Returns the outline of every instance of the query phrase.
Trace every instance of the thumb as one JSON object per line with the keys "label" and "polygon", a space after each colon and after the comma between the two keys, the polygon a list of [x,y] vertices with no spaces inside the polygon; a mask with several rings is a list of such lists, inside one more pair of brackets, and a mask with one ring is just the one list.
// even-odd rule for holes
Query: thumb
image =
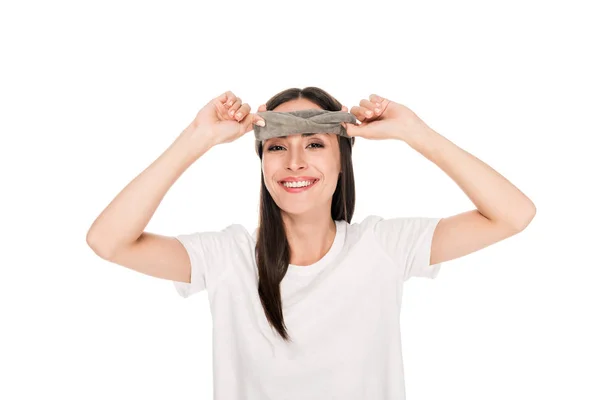
{"label": "thumb", "polygon": [[265,126],[265,121],[261,117],[256,114],[259,112],[263,112],[267,111],[266,106],[265,104],[261,104],[258,108],[257,113],[254,113],[253,116],[253,123],[254,123],[260,126]]}
{"label": "thumb", "polygon": [[350,123],[342,122],[342,124],[346,130],[347,134],[350,136],[359,136],[361,127],[360,125],[356,125],[352,123]]}
{"label": "thumb", "polygon": [[251,124],[255,124],[261,126],[265,126],[265,121],[258,114],[258,112],[262,112],[267,111],[266,106],[265,104],[261,104],[258,108],[258,109],[256,113],[249,113],[250,121]]}
{"label": "thumb", "polygon": [[265,124],[264,120],[254,113],[247,113],[249,114],[239,123],[241,124],[243,133],[245,133],[249,131],[254,129],[254,125],[265,126]]}

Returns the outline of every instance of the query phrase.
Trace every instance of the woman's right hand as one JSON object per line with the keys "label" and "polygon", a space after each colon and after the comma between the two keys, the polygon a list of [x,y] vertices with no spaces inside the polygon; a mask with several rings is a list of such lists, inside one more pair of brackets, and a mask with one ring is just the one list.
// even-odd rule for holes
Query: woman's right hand
{"label": "woman's right hand", "polygon": [[[200,110],[188,128],[193,137],[208,137],[212,144],[215,145],[234,141],[253,129],[253,124],[264,124],[264,120],[254,113],[250,113],[250,106],[246,103],[242,103],[241,98],[235,96],[230,90],[213,99]],[[259,111],[266,111],[264,105],[260,106]]]}

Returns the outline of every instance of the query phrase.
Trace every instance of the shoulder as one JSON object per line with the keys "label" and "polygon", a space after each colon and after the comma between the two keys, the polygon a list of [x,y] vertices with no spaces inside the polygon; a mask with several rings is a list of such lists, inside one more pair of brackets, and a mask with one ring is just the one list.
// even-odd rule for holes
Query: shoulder
{"label": "shoulder", "polygon": [[384,219],[384,218],[378,215],[374,215],[372,214],[367,216],[359,223],[358,224],[365,229],[373,228],[374,225],[378,222]]}
{"label": "shoulder", "polygon": [[244,225],[236,223],[229,225],[223,229],[223,232],[225,232],[234,239],[239,240],[246,240],[251,237],[251,235],[248,230]]}
{"label": "shoulder", "polygon": [[373,231],[378,222],[379,222],[385,219],[378,215],[371,214],[365,217],[359,222],[352,223],[349,227],[355,231],[362,233],[368,232],[369,231]]}
{"label": "shoulder", "polygon": [[355,222],[349,223],[344,221],[340,221],[346,224],[346,232],[347,240],[351,243],[355,243],[367,237],[373,233],[375,224],[383,218],[376,215],[368,215],[360,220]]}
{"label": "shoulder", "polygon": [[231,246],[238,247],[242,248],[252,244],[253,240],[252,234],[249,231],[244,225],[236,223],[226,226],[221,232],[230,242]]}
{"label": "shoulder", "polygon": [[386,218],[378,215],[368,215],[360,224],[359,230],[373,234],[377,240],[387,240],[393,237],[406,241],[410,241],[414,237],[425,235],[433,231],[442,218],[436,217],[423,217],[419,216]]}
{"label": "shoulder", "polygon": [[241,246],[250,241],[251,237],[246,228],[240,224],[231,224],[219,230],[207,230],[177,235],[176,238],[185,244],[187,244],[192,247],[201,247],[207,249],[213,248],[217,250],[222,250],[228,248],[233,248]]}

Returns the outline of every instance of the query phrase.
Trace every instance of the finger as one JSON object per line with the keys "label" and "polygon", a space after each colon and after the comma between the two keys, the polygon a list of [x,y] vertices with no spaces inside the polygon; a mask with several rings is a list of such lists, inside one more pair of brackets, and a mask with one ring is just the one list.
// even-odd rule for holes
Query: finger
{"label": "finger", "polygon": [[241,100],[241,98],[237,97],[229,108],[228,115],[232,118],[234,118],[234,115],[240,107],[242,103]]}
{"label": "finger", "polygon": [[352,123],[348,123],[344,122],[342,124],[346,130],[346,133],[351,137],[355,136],[360,135],[360,125],[356,125]]}
{"label": "finger", "polygon": [[236,97],[231,91],[227,91],[220,95],[217,99],[223,106],[228,107],[235,101]]}
{"label": "finger", "polygon": [[[374,112],[368,108],[363,106],[359,107],[357,107],[359,113],[361,113],[365,119],[371,118],[374,116]],[[363,103],[361,100],[361,104]]]}
{"label": "finger", "polygon": [[369,100],[371,100],[371,102],[375,103],[375,106],[381,110],[382,113],[386,108],[387,106],[385,98],[373,93],[373,94],[369,96]]}
{"label": "finger", "polygon": [[369,96],[369,100],[374,103],[379,103],[381,104],[386,99],[376,94],[372,94]]}
{"label": "finger", "polygon": [[228,107],[231,107],[234,103],[236,101],[237,97],[233,92],[229,91],[227,93],[227,101],[225,105]]}
{"label": "finger", "polygon": [[234,117],[236,120],[241,121],[247,116],[250,111],[250,107],[247,103],[243,103],[236,113]]}
{"label": "finger", "polygon": [[266,121],[256,114],[249,114],[250,120],[253,125],[257,125],[263,127],[266,125]]}
{"label": "finger", "polygon": [[257,125],[263,127],[265,126],[265,121],[259,116],[255,113],[248,113],[245,117],[240,123],[244,125],[244,126],[248,125],[246,129],[250,130],[254,129],[253,125]]}
{"label": "finger", "polygon": [[374,103],[378,103],[381,105],[385,101],[385,97],[382,97],[377,94],[374,93],[369,96],[369,100],[370,100]]}
{"label": "finger", "polygon": [[371,118],[375,115],[380,115],[382,111],[381,106],[378,107],[374,102],[364,99],[362,99],[359,104],[367,110],[373,112],[370,116],[368,112],[366,113],[367,117]]}
{"label": "finger", "polygon": [[224,93],[218,96],[215,100],[216,100],[222,104],[226,102],[227,98],[227,92],[224,92]]}
{"label": "finger", "polygon": [[364,113],[364,109],[362,107],[354,106],[351,109],[351,113],[354,114],[357,119],[362,122],[363,121],[367,118],[366,117]]}
{"label": "finger", "polygon": [[225,119],[227,118],[227,108],[226,103],[228,100],[231,92],[224,92],[224,93],[220,95],[214,99],[212,101],[220,117],[220,118]]}
{"label": "finger", "polygon": [[[258,125],[261,126],[265,126],[266,123],[264,119],[257,114],[252,114],[253,116],[253,120],[252,118],[253,123]],[[266,106],[267,105],[263,104],[258,107],[257,113],[259,112],[263,112],[267,111]]]}
{"label": "finger", "polygon": [[[258,125],[259,126],[264,127],[266,124],[265,120],[259,116],[255,113],[256,114],[251,114],[251,118],[252,124]],[[266,106],[265,104],[261,104],[258,108],[257,113],[259,112],[263,112],[267,111]]]}
{"label": "finger", "polygon": [[251,113],[250,110],[250,106],[245,103],[241,107],[239,112],[243,112],[243,117],[239,121],[240,125],[244,126],[243,127],[244,132],[249,132],[247,131],[253,130],[253,122],[255,119],[255,114]]}

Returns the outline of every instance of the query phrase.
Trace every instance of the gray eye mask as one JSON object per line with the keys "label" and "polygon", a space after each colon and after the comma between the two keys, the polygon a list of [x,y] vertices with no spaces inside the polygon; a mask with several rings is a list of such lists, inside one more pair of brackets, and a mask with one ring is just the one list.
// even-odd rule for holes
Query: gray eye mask
{"label": "gray eye mask", "polygon": [[341,123],[343,122],[357,124],[357,119],[353,114],[343,111],[331,111],[319,109],[307,109],[288,112],[265,111],[255,113],[265,121],[265,126],[263,127],[253,124],[253,128],[255,136],[255,150],[258,155],[259,145],[269,138],[287,136],[292,134],[305,133],[333,133],[351,139],[351,144],[354,144],[355,138],[348,135],[346,130]]}

